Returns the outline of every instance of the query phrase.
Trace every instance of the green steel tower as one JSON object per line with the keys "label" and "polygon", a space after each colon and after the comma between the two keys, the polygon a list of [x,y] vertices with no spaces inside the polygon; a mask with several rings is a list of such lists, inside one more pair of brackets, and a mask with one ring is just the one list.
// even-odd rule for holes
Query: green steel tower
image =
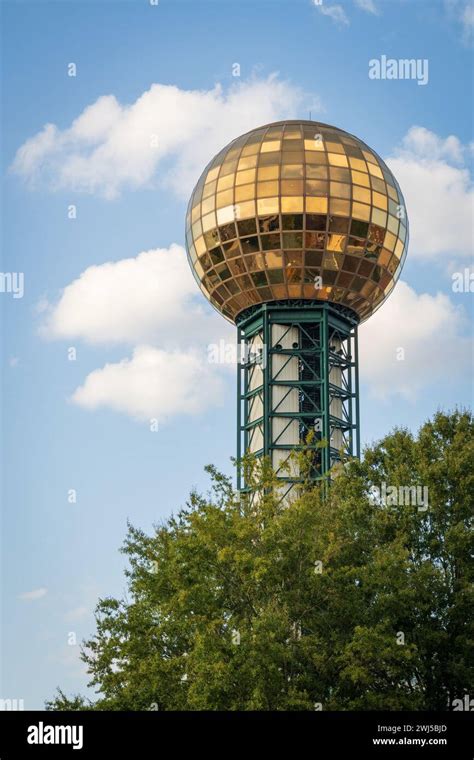
{"label": "green steel tower", "polygon": [[192,194],[187,212],[186,235],[188,258],[199,287],[214,306],[237,327],[239,352],[237,391],[237,458],[248,451],[258,456],[268,456],[281,480],[284,494],[301,478],[292,452],[304,446],[312,430],[312,476],[322,478],[341,457],[360,455],[359,414],[358,325],[372,314],[391,292],[400,274],[408,246],[408,224],[403,197],[396,179],[381,158],[361,140],[335,127],[311,121],[283,121],[257,128],[232,141],[207,165]]}

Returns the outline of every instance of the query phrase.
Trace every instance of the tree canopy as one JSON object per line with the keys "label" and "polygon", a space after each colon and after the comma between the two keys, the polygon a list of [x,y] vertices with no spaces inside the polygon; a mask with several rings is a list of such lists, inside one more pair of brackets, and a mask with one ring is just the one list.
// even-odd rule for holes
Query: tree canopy
{"label": "tree canopy", "polygon": [[[399,428],[365,450],[362,459],[342,462],[328,486],[304,482],[291,504],[281,501],[270,466],[254,468],[254,497],[234,493],[230,480],[209,466],[212,489],[208,496],[192,493],[185,508],[156,528],[152,536],[130,525],[123,550],[129,559],[127,599],[100,599],[96,611],[96,632],[83,646],[82,656],[97,694],[95,703],[79,696],[67,698],[60,690],[47,709],[146,710],[446,710],[474,686],[474,664],[472,655],[473,587],[472,545],[474,436],[472,415],[458,411],[449,414],[438,413],[415,434]],[[415,500],[423,492],[427,498]]]}

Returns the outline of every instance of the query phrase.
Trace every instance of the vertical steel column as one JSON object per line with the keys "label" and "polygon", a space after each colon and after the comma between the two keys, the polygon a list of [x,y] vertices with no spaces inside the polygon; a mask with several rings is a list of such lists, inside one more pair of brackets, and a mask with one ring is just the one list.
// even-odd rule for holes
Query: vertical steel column
{"label": "vertical steel column", "polygon": [[360,444],[360,418],[359,414],[360,410],[359,405],[359,377],[358,354],[358,326],[354,325],[355,349],[355,395],[356,417],[355,426],[356,424],[356,454],[357,458],[360,458],[361,449]]}
{"label": "vertical steel column", "polygon": [[328,310],[325,303],[323,308],[322,335],[321,346],[322,394],[322,401],[323,423],[322,438],[327,442],[322,451],[322,459],[324,459],[323,473],[328,472],[331,466],[330,453],[330,425],[329,414],[330,410],[329,399],[329,341],[328,318]]}
{"label": "vertical steel column", "polygon": [[269,349],[269,345],[271,338],[271,328],[269,325],[269,314],[267,304],[264,304],[262,308],[263,314],[262,327],[263,353],[262,357],[263,365],[263,444],[264,457],[270,455],[271,434],[272,436],[270,413],[270,399],[271,355]]}
{"label": "vertical steel column", "polygon": [[241,373],[242,371],[242,332],[239,326],[237,329],[237,394],[237,490],[241,492],[242,478],[240,468],[240,464],[242,456],[242,440],[241,442],[242,432],[241,410],[242,402]]}
{"label": "vertical steel column", "polygon": [[[354,337],[353,330],[351,330],[347,338],[348,352],[347,358],[349,362],[348,381],[348,388],[350,396],[349,401],[350,418],[351,424],[353,424],[354,416],[354,404],[353,381],[353,360],[354,354],[353,347]],[[352,427],[349,434],[350,446],[350,455],[354,456],[354,428]]]}

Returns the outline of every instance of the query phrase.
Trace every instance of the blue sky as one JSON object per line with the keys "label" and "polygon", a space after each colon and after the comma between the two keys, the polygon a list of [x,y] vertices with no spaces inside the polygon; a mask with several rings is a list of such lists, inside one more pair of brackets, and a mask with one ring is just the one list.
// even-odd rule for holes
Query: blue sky
{"label": "blue sky", "polygon": [[[404,191],[411,227],[411,243],[401,280],[390,299],[361,331],[361,432],[366,444],[398,424],[416,428],[437,409],[472,404],[472,294],[452,291],[452,275],[470,266],[472,181],[472,6],[464,0],[324,0],[320,7],[307,0],[195,1],[63,2],[3,2],[2,272],[24,272],[24,297],[0,292],[3,330],[2,684],[0,697],[24,699],[25,708],[39,709],[59,684],[67,693],[85,691],[86,678],[70,634],[79,641],[93,631],[93,610],[97,597],[124,591],[122,545],[128,519],[147,530],[183,505],[191,488],[207,488],[203,466],[210,461],[229,473],[235,449],[235,377],[228,367],[210,368],[206,361],[206,345],[233,332],[196,291],[182,252],[187,197],[206,162],[238,133],[275,119],[312,117],[355,133],[388,161]],[[428,59],[429,79],[425,86],[411,80],[370,80],[369,60],[382,57]],[[407,351],[404,362],[394,360],[398,346]],[[69,63],[76,63],[76,77],[67,76]],[[240,64],[240,78],[231,75],[234,63]],[[76,207],[76,219],[67,218],[70,205]],[[158,420],[158,432],[150,431],[151,418]],[[149,148],[156,132],[158,149]],[[76,503],[67,499],[74,488]],[[77,360],[67,359],[72,347]]]}

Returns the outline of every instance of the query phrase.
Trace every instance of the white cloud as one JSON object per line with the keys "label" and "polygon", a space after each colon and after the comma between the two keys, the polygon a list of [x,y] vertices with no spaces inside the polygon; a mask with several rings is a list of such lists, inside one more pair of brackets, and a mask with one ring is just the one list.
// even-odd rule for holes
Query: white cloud
{"label": "white cloud", "polygon": [[421,159],[430,160],[446,160],[462,164],[464,161],[464,149],[460,140],[456,136],[451,135],[444,139],[424,127],[416,126],[412,126],[403,139],[401,148],[399,148],[399,154],[411,157],[415,155]]}
{"label": "white cloud", "polygon": [[[206,344],[234,340],[234,330],[219,314],[208,309],[190,271],[183,247],[173,244],[168,248],[145,251],[136,257],[89,267],[75,280],[65,287],[56,303],[43,302],[38,312],[42,321],[42,332],[49,337],[67,339],[78,338],[92,344],[127,344],[135,349],[131,358],[108,364],[90,373],[72,396],[73,402],[87,409],[110,408],[147,422],[153,416],[164,422],[176,414],[195,414],[221,401],[225,379],[222,366],[209,364],[206,355]],[[440,329],[451,360],[460,362],[467,351],[465,339],[460,336],[461,316],[446,296],[418,295],[404,283],[399,283],[388,303],[361,328],[361,365],[372,393],[381,396],[394,392],[413,398],[427,382],[442,378],[436,348]],[[470,253],[471,239],[470,233],[472,188],[469,173],[465,165],[466,149],[454,135],[444,139],[422,127],[413,127],[388,161],[405,193],[411,229],[410,256],[429,260],[441,254],[448,265],[447,253],[461,256]],[[97,119],[87,116],[77,128],[84,139],[91,140],[108,132],[107,116]],[[404,347],[406,354],[405,362],[396,362],[396,347]]]}
{"label": "white cloud", "polygon": [[466,40],[468,40],[472,38],[474,27],[474,6],[471,2],[467,2],[462,12],[461,19]]}
{"label": "white cloud", "polygon": [[[427,294],[417,294],[406,282],[400,281],[387,301],[360,329],[360,357],[361,381],[376,398],[387,398],[397,395],[414,401],[423,388],[435,383],[452,382],[452,372],[457,376],[469,368],[472,346],[470,339],[462,335],[464,319],[463,312],[454,306],[446,295],[439,293],[434,296]],[[397,359],[398,350],[403,348],[405,359]],[[449,365],[451,372],[445,373]]]}
{"label": "white cloud", "polygon": [[301,90],[273,75],[265,79],[254,79],[236,84],[225,91],[218,84],[211,90],[183,90],[171,85],[154,84],[130,105],[121,105],[113,95],[103,96],[89,106],[64,130],[50,123],[19,147],[11,169],[33,185],[43,181],[52,188],[99,194],[107,198],[115,198],[125,187],[134,189],[152,185],[156,177],[182,198],[187,198],[204,167],[212,156],[232,139],[260,124],[296,116],[304,104],[304,110],[320,108],[316,99],[310,102]]}
{"label": "white cloud", "polygon": [[373,0],[355,0],[355,4],[361,9],[371,14],[378,15],[378,10]]}
{"label": "white cloud", "polygon": [[[431,385],[446,382],[446,365],[452,366],[458,375],[468,370],[472,347],[469,339],[462,334],[465,318],[461,309],[454,306],[446,294],[418,294],[404,282],[399,282],[387,302],[360,329],[360,355],[361,381],[373,396],[382,399],[400,396],[414,402],[423,389]],[[109,364],[90,373],[82,386],[75,391],[72,401],[87,409],[108,408],[129,415],[137,420],[146,421],[156,417],[162,424],[178,414],[197,414],[222,403],[225,384],[222,365],[208,364],[206,353],[192,350],[168,352],[148,346],[140,346],[134,350],[132,358]],[[440,362],[439,345],[441,333],[443,337],[443,360]],[[400,348],[404,353],[404,359],[399,358]]]}
{"label": "white cloud", "polygon": [[47,337],[63,339],[81,339],[90,344],[128,344],[135,348],[132,358],[109,364],[90,373],[72,396],[73,402],[87,409],[110,408],[125,413],[140,421],[155,418],[164,421],[177,414],[194,414],[205,408],[219,404],[222,397],[225,376],[236,366],[209,364],[207,345],[221,341],[235,343],[235,330],[221,315],[205,306],[205,300],[194,280],[183,247],[173,244],[167,249],[157,249],[140,253],[137,257],[90,267],[63,290],[57,303],[44,305],[40,313],[43,320],[41,331]]}
{"label": "white cloud", "polygon": [[183,247],[173,244],[169,248],[149,250],[141,253],[136,257],[89,267],[75,280],[64,288],[57,303],[42,307],[43,322],[41,330],[46,337],[68,339],[79,338],[93,344],[108,343],[127,343],[131,345],[150,343],[164,346],[189,345],[197,340],[209,342],[215,334],[222,335],[226,330],[226,324],[221,316],[205,307],[205,300],[194,279]]}
{"label": "white cloud", "polygon": [[315,2],[315,7],[324,15],[332,19],[332,21],[339,25],[349,25],[349,19],[342,6],[338,4],[334,5],[328,5],[323,2],[320,4]]}
{"label": "white cloud", "polygon": [[71,622],[79,622],[93,615],[98,599],[102,593],[100,586],[95,582],[89,579],[85,582],[76,587],[70,585],[64,593],[59,595],[59,600],[62,611],[60,616],[62,621]]}
{"label": "white cloud", "polygon": [[42,598],[47,594],[47,589],[43,587],[30,591],[24,592],[19,594],[18,598],[25,601],[31,601]]}
{"label": "white cloud", "polygon": [[154,417],[160,422],[166,422],[170,417],[181,414],[197,414],[222,402],[224,385],[218,366],[208,363],[206,354],[195,351],[184,352],[180,351],[168,352],[148,346],[139,346],[134,350],[132,358],[109,364],[90,373],[82,386],[75,391],[72,397],[73,402],[87,409],[107,408],[128,414],[137,419],[147,421]]}
{"label": "white cloud", "polygon": [[470,0],[445,0],[445,5],[449,15],[455,19],[461,26],[462,32],[462,39],[465,44],[471,44],[474,38],[474,3]]}
{"label": "white cloud", "polygon": [[91,610],[86,606],[79,606],[72,609],[64,615],[65,622],[75,622],[83,619],[89,615]]}
{"label": "white cloud", "polygon": [[443,261],[448,252],[456,258],[472,255],[473,232],[472,228],[474,192],[470,173],[465,163],[469,149],[464,147],[457,137],[451,135],[444,140],[426,128],[415,126],[408,131],[401,145],[386,161],[400,183],[405,199],[410,225],[410,256],[427,260],[443,255]]}

